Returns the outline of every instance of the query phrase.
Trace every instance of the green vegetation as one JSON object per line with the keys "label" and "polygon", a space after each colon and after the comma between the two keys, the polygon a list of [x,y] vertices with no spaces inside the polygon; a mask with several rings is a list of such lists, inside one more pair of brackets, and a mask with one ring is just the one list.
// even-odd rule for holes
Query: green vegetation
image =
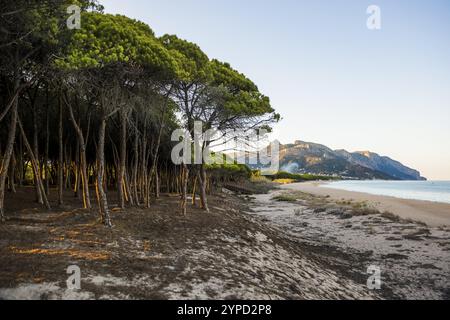
{"label": "green vegetation", "polygon": [[297,202],[297,200],[298,200],[296,196],[288,194],[284,194],[282,195],[276,196],[271,199],[280,202]]}
{"label": "green vegetation", "polygon": [[234,164],[224,164],[222,165],[216,164],[212,165],[204,165],[209,175],[216,185],[222,185],[231,182],[237,182],[248,181],[251,177],[251,171],[246,165]]}
{"label": "green vegetation", "polygon": [[319,175],[305,174],[293,174],[286,172],[280,172],[276,175],[269,177],[274,180],[279,180],[281,183],[290,181],[293,182],[298,182],[317,181],[331,181],[338,180],[342,179],[338,177],[326,176]]}

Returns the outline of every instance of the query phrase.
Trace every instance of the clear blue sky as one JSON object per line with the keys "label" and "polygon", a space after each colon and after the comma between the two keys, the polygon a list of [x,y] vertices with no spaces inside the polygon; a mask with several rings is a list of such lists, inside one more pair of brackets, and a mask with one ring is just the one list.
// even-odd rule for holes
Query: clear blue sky
{"label": "clear blue sky", "polygon": [[[370,150],[396,159],[419,170],[428,178],[450,180],[450,1],[446,0],[318,0],[312,1],[286,0],[103,0],[106,12],[123,14],[148,23],[158,35],[171,33],[196,43],[211,57],[228,62],[255,81],[262,92],[270,97],[275,108],[283,116],[283,120],[276,128],[274,137],[285,143],[300,140],[321,143],[335,149],[345,148],[350,151]],[[369,31],[366,26],[366,8],[372,4],[380,6],[382,15],[382,31]]]}

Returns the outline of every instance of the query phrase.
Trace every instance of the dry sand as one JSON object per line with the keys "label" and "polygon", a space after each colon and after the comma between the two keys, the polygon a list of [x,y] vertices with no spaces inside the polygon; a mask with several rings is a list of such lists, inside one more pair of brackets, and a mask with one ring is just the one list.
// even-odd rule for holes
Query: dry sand
{"label": "dry sand", "polygon": [[296,243],[298,247],[307,248],[309,253],[317,252],[321,257],[327,257],[329,269],[339,270],[338,274],[342,277],[348,272],[359,275],[361,285],[367,281],[368,268],[373,265],[381,270],[382,289],[378,292],[385,299],[431,300],[438,299],[450,299],[450,229],[424,226],[418,222],[396,219],[390,215],[384,215],[364,206],[359,207],[357,202],[347,203],[342,201],[297,191],[276,190],[266,195],[255,195],[251,208],[251,213]]}
{"label": "dry sand", "polygon": [[[358,272],[342,272],[349,268],[331,264],[327,246],[318,253],[294,240],[263,222],[260,218],[246,213],[249,202],[238,196],[222,194],[208,197],[211,211],[208,215],[198,208],[190,205],[186,217],[179,214],[179,195],[162,195],[162,199],[153,201],[151,209],[129,208],[125,211],[114,209],[112,213],[114,228],[110,230],[97,223],[96,211],[79,210],[79,200],[66,194],[65,208],[56,208],[50,212],[42,208],[28,209],[34,201],[33,192],[26,188],[20,188],[17,193],[8,197],[7,223],[0,224],[0,299],[61,299],[65,300],[92,299],[160,300],[173,299],[270,300],[325,299],[329,300],[384,299],[397,298],[390,291],[376,292],[369,290]],[[81,290],[74,291],[67,289],[67,266],[76,265],[81,268]],[[56,193],[52,193],[51,201],[54,205]],[[354,264],[353,258],[349,264]]]}
{"label": "dry sand", "polygon": [[[154,202],[151,209],[130,208],[125,211],[113,209],[112,216],[115,227],[111,231],[96,223],[97,213],[79,209],[79,200],[67,194],[64,208],[56,208],[50,212],[42,208],[29,209],[34,202],[33,191],[23,188],[8,199],[8,221],[0,226],[0,299],[223,299],[266,299],[281,300],[304,299],[350,300],[361,299],[450,299],[450,231],[439,228],[428,228],[413,222],[393,221],[379,214],[347,215],[347,209],[327,199],[302,193],[295,202],[278,202],[272,198],[289,192],[282,190],[256,196],[237,196],[229,192],[209,197],[211,213],[207,214],[198,208],[190,206],[187,217],[179,215],[179,195],[162,195],[162,199]],[[72,264],[81,268],[81,290],[73,291],[67,289],[67,268]],[[382,289],[374,291],[367,288],[368,266],[377,265],[382,271]],[[51,203],[56,202],[56,193],[52,193]]]}
{"label": "dry sand", "polygon": [[299,191],[315,195],[324,196],[329,196],[333,199],[337,200],[346,199],[344,200],[366,201],[380,211],[388,211],[404,219],[411,219],[415,221],[423,222],[432,227],[446,226],[450,226],[450,204],[416,200],[403,199],[386,196],[374,195],[366,193],[357,192],[335,189],[326,187],[326,183],[309,182],[307,183],[299,183],[282,186],[283,189]]}

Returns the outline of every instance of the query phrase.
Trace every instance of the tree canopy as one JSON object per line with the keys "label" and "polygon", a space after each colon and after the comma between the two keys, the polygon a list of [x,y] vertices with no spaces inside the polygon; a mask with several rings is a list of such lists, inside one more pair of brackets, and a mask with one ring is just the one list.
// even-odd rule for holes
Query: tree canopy
{"label": "tree canopy", "polygon": [[[145,23],[120,15],[105,14],[97,1],[81,0],[76,1],[60,0],[32,1],[17,0],[1,2],[0,27],[0,118],[1,156],[0,179],[0,219],[4,219],[4,201],[6,185],[10,189],[27,184],[35,187],[36,201],[49,207],[54,204],[47,198],[54,188],[58,194],[57,206],[63,204],[66,190],[72,190],[86,209],[98,208],[100,218],[107,226],[112,226],[109,213],[111,190],[118,195],[119,207],[142,206],[150,208],[152,199],[159,196],[160,188],[182,194],[182,211],[186,213],[187,191],[199,192],[202,207],[208,211],[207,193],[211,191],[208,170],[214,170],[214,166],[175,165],[169,160],[173,143],[170,139],[172,131],[181,127],[192,134],[195,121],[200,121],[206,128],[250,130],[269,126],[280,119],[268,99],[248,77],[232,68],[230,64],[209,58],[198,45],[173,35],[156,36],[153,30]],[[81,7],[81,28],[71,30],[66,27],[67,7],[73,3]],[[97,201],[91,204],[91,193]]]}

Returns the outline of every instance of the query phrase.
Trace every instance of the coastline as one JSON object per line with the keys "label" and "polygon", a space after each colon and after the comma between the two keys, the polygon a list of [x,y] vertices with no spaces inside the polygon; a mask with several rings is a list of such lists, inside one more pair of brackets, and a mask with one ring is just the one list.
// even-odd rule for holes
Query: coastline
{"label": "coastline", "polygon": [[409,299],[413,300],[432,299],[448,299],[450,292],[448,281],[450,258],[449,227],[431,227],[409,219],[402,219],[391,213],[380,212],[371,206],[365,199],[358,201],[343,200],[340,196],[335,199],[322,195],[316,195],[295,189],[295,185],[291,185],[290,189],[278,189],[267,194],[255,195],[251,208],[251,213],[287,237],[299,247],[303,247],[306,255],[315,254],[326,260],[326,264],[342,276],[360,279],[356,282],[364,286],[367,280],[367,273],[370,266],[378,267],[382,274],[382,289],[377,292],[384,299]]}
{"label": "coastline", "polygon": [[329,183],[321,182],[308,182],[304,183],[298,183],[280,186],[285,190],[298,191],[318,196],[328,196],[334,200],[343,200],[366,201],[374,208],[382,212],[389,212],[394,214],[402,219],[409,219],[424,223],[431,227],[450,226],[450,204],[427,201],[397,198],[388,196],[376,195],[366,193],[330,188],[325,187]]}

